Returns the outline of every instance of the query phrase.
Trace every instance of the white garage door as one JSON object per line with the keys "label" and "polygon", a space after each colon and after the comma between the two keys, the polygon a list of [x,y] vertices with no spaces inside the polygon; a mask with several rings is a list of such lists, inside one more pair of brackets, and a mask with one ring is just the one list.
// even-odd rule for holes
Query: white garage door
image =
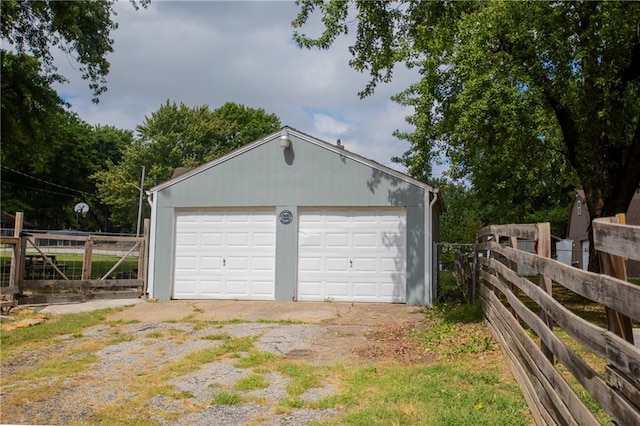
{"label": "white garage door", "polygon": [[406,217],[405,210],[401,208],[376,209],[336,208],[325,208],[321,209],[301,209],[299,215],[298,301],[320,301],[325,300],[371,302],[405,302],[406,270]]}
{"label": "white garage door", "polygon": [[240,210],[229,209],[225,210],[194,212],[178,212],[176,219],[176,238],[173,299],[219,299],[274,300],[275,227],[275,209],[262,209]]}

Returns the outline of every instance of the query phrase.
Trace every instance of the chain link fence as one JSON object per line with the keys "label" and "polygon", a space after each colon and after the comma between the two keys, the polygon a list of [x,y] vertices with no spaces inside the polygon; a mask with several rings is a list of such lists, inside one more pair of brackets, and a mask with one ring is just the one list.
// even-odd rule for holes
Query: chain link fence
{"label": "chain link fence", "polygon": [[475,302],[476,298],[476,244],[437,243],[436,261],[439,287],[437,295],[435,300],[436,304],[443,303],[470,303]]}

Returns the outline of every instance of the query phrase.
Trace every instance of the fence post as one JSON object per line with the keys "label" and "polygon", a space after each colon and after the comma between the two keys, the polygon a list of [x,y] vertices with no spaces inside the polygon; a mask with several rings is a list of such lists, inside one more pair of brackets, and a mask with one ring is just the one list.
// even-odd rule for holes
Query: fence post
{"label": "fence post", "polygon": [[[518,238],[511,235],[510,240],[511,249],[518,250]],[[518,273],[518,264],[515,260],[510,260],[509,265],[510,269],[516,273]],[[509,282],[509,288],[512,294],[516,294],[517,286],[511,282]],[[510,307],[510,311],[516,320],[521,321],[514,307]]]}
{"label": "fence post", "polygon": [[[634,344],[633,330],[630,318],[605,306],[608,326],[608,330],[623,338],[630,343]],[[599,254],[600,264],[602,273],[627,282],[626,259],[623,257],[600,251]],[[612,219],[612,223],[626,224],[626,214],[618,214]]]}
{"label": "fence post", "polygon": [[82,270],[81,279],[84,280],[91,280],[92,264],[92,259],[93,241],[89,238],[84,245],[84,250]]}
{"label": "fence post", "polygon": [[142,267],[139,266],[138,277],[140,277],[140,273],[142,272],[143,285],[142,290],[142,297],[147,296],[148,286],[149,251],[150,247],[150,219],[144,218],[143,224],[144,250],[139,251],[139,256],[143,259],[142,263]]}
{"label": "fence post", "polygon": [[19,287],[19,294],[23,295],[23,281],[25,274],[25,258],[27,242],[26,237],[22,235],[23,233],[23,212],[16,212],[15,219],[14,236],[19,238],[20,242],[17,247],[16,251],[15,268],[15,282]]}
{"label": "fence post", "polygon": [[478,262],[477,237],[473,246],[473,252],[472,275],[472,290],[471,299],[472,303],[475,303],[477,299],[478,273]]}
{"label": "fence post", "polygon": [[[537,244],[537,256],[544,258],[551,258],[551,240],[550,223],[548,222],[536,224]],[[547,293],[551,296],[552,294],[552,283],[551,279],[541,274],[539,276],[539,286]],[[545,357],[552,363],[554,363],[554,357],[553,353],[545,344],[541,342],[541,350]],[[553,319],[543,310],[541,310],[540,315],[541,318],[551,330],[553,327]]]}

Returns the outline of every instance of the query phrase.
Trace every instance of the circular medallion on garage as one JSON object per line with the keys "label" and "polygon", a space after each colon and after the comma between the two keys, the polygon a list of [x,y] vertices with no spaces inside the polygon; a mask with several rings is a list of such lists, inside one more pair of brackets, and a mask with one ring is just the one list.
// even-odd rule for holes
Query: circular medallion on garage
{"label": "circular medallion on garage", "polygon": [[279,219],[282,224],[290,224],[293,220],[293,215],[291,211],[287,210],[282,210],[279,215]]}

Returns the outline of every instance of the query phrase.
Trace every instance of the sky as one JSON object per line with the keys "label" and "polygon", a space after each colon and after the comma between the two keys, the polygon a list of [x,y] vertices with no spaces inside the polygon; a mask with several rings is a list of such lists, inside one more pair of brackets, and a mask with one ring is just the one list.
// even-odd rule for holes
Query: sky
{"label": "sky", "polygon": [[[276,114],[281,123],[331,143],[339,139],[348,150],[400,171],[405,171],[404,167],[391,161],[392,157],[401,155],[409,148],[409,144],[394,137],[394,130],[413,130],[404,120],[412,111],[393,102],[390,97],[406,88],[418,79],[417,71],[397,69],[391,83],[379,86],[374,95],[361,100],[357,93],[365,87],[370,77],[350,68],[348,46],[354,41],[355,25],[347,37],[342,37],[328,50],[303,50],[293,43],[291,21],[297,16],[298,6],[288,1],[204,1],[196,2],[152,0],[147,9],[135,10],[127,0],[115,4],[119,28],[112,33],[114,52],[107,56],[111,66],[107,79],[108,91],[101,96],[99,104],[95,105],[87,82],[80,78],[78,67],[65,57],[57,58],[58,70],[71,81],[55,88],[82,120],[92,124],[109,125],[133,130],[168,100],[193,107],[207,105],[214,110],[229,101]],[[311,35],[318,35],[321,27],[316,17],[304,30]]]}

